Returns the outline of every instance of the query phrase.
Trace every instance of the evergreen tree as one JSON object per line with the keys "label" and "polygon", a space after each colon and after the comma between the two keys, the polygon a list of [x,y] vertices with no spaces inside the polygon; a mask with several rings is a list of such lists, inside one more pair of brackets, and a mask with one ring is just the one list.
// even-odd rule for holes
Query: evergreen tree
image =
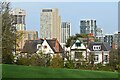
{"label": "evergreen tree", "polygon": [[10,3],[8,2],[1,2],[0,9],[0,15],[2,15],[1,19],[2,17],[2,25],[1,23],[2,27],[2,63],[8,64],[12,64],[14,60],[13,53],[15,51],[16,37],[16,29],[13,25],[14,21],[13,17],[10,13]]}

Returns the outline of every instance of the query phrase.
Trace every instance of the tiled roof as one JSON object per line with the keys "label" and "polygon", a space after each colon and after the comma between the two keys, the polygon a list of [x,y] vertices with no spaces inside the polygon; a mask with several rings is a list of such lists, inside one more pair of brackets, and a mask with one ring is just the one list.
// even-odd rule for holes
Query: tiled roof
{"label": "tiled roof", "polygon": [[98,51],[103,51],[101,50],[107,51],[111,50],[111,48],[109,44],[104,42],[91,42],[88,47],[91,51],[95,51],[93,49],[93,45],[101,45],[102,48]]}
{"label": "tiled roof", "polygon": [[[46,39],[47,42],[51,48],[55,53],[63,53],[64,50],[63,49],[57,40],[58,39]],[[57,45],[58,45],[58,46],[57,47]]]}
{"label": "tiled roof", "polygon": [[26,41],[24,46],[22,50],[23,53],[26,53],[24,52],[29,53],[35,53],[37,50],[37,44],[42,44],[44,40],[42,39],[38,39],[40,40],[28,40]]}

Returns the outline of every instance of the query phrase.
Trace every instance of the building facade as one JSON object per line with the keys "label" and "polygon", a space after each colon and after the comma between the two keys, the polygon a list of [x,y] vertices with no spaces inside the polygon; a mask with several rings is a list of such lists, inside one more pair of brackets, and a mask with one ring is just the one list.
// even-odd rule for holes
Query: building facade
{"label": "building facade", "polygon": [[71,36],[71,23],[67,22],[62,22],[61,27],[61,41],[59,42],[64,43],[66,43],[68,38]]}
{"label": "building facade", "polygon": [[120,33],[119,32],[115,32],[113,36],[114,40],[113,38],[114,48],[117,49],[118,49],[118,47],[120,44]]}
{"label": "building facade", "polygon": [[84,19],[86,20],[81,20],[80,23],[80,33],[83,34],[87,34],[92,33],[96,38],[96,28],[97,30],[96,20],[92,19]]}
{"label": "building facade", "polygon": [[12,10],[11,9],[10,15],[11,13],[14,17],[14,26],[15,26],[17,31],[22,30],[26,30],[25,21],[26,11],[22,9],[17,8]]}
{"label": "building facade", "polygon": [[112,48],[113,46],[113,34],[105,34],[104,38],[104,42],[107,42]]}
{"label": "building facade", "polygon": [[58,9],[57,8],[54,8],[50,9],[41,9],[40,18],[40,38],[46,38],[50,39],[53,38],[57,38],[59,42],[60,40],[60,23],[61,19],[58,13]]}
{"label": "building facade", "polygon": [[17,40],[18,45],[17,50],[20,51],[22,50],[26,40],[34,40],[38,39],[38,32],[36,31],[19,31],[17,32],[22,34],[21,38],[19,38],[18,42]]}
{"label": "building facade", "polygon": [[104,42],[103,31],[103,29],[99,28],[97,28],[96,31],[96,40],[97,38],[100,42]]}

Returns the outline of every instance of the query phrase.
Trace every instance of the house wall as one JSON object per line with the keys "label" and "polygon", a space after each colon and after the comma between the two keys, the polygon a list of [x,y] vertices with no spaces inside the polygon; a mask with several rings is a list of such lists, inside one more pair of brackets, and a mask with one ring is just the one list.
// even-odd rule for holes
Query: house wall
{"label": "house wall", "polygon": [[[94,55],[98,55],[98,61],[95,61],[94,64],[102,63],[102,51],[92,51],[91,52],[96,54]],[[109,51],[103,51],[103,56],[106,55],[108,55],[108,59],[109,57]],[[108,62],[103,62],[104,64],[109,63],[109,60],[108,61]],[[104,59],[104,58],[103,57],[103,59]]]}
{"label": "house wall", "polygon": [[[76,51],[71,51],[70,55],[71,53],[71,60],[77,60],[75,61],[80,60],[75,58],[75,53]],[[82,52],[82,54],[85,60],[86,56],[86,51],[77,51],[78,52]]]}
{"label": "house wall", "polygon": [[[42,44],[42,52],[46,54],[51,53],[53,54],[54,53],[50,46],[48,44],[46,40],[44,40],[44,42]],[[47,46],[47,48],[44,47]]]}
{"label": "house wall", "polygon": [[82,46],[76,46],[76,42],[80,42],[81,41],[77,40],[76,41],[71,48],[71,54],[70,52],[71,58],[71,60],[77,60],[79,59],[75,59],[75,52],[82,52],[83,57],[86,58],[86,48],[82,42],[81,45]]}

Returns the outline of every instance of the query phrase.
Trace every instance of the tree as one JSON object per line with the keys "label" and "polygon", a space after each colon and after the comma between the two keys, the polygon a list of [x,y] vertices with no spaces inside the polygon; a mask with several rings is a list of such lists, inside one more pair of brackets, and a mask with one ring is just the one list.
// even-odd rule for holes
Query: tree
{"label": "tree", "polygon": [[15,44],[16,42],[15,43],[16,38],[16,34],[15,36],[16,32],[16,29],[13,25],[14,20],[12,15],[8,14],[10,13],[10,3],[8,2],[1,2],[0,9],[0,15],[2,15],[2,62],[6,64],[10,64],[14,62],[14,59],[13,52],[15,49]]}
{"label": "tree", "polygon": [[31,56],[30,61],[30,65],[35,66],[45,66],[45,58],[40,57],[38,54],[35,54]]}
{"label": "tree", "polygon": [[112,49],[110,52],[110,56],[109,60],[110,62],[110,66],[114,69],[119,69],[120,71],[120,44],[118,42],[118,49]]}
{"label": "tree", "polygon": [[23,37],[24,33],[24,31],[17,31],[16,34],[16,49],[19,49],[19,44],[23,39],[24,35]]}
{"label": "tree", "polygon": [[71,41],[71,40],[75,40],[76,39],[75,36],[71,36],[67,39],[66,46],[66,47],[70,47]]}
{"label": "tree", "polygon": [[94,64],[94,59],[95,55],[94,57],[94,52],[90,52],[88,57],[88,61],[89,65],[93,66]]}
{"label": "tree", "polygon": [[30,62],[29,58],[25,57],[21,57],[17,60],[16,64],[19,65],[24,65],[28,66],[30,63]]}
{"label": "tree", "polygon": [[83,56],[82,52],[75,52],[75,57],[79,59],[78,61],[75,61],[76,65],[76,68],[78,68],[82,65],[83,65],[84,60],[84,56]]}
{"label": "tree", "polygon": [[56,68],[63,68],[64,67],[64,63],[62,58],[57,54],[56,56],[54,55],[50,64],[51,67]]}
{"label": "tree", "polygon": [[66,47],[70,47],[70,45],[72,41],[72,40],[76,40],[80,38],[89,38],[88,34],[75,34],[75,36],[71,36],[68,38],[66,43]]}

